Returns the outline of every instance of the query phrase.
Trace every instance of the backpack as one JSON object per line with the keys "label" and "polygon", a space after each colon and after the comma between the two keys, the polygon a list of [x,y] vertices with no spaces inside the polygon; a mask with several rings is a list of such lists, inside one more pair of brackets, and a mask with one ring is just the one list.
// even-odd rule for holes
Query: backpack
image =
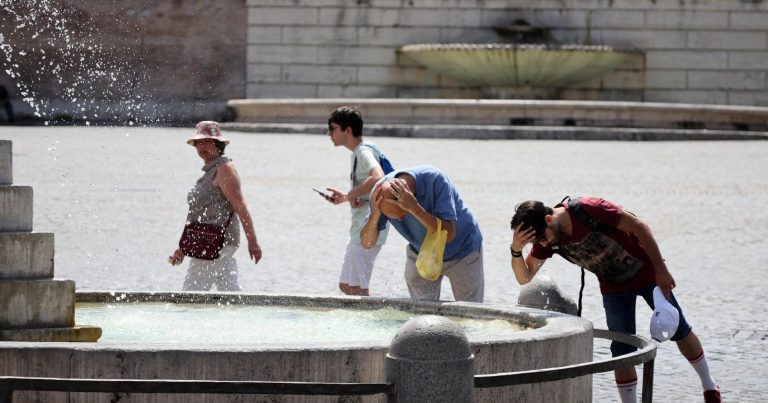
{"label": "backpack", "polygon": [[[370,148],[377,154],[379,158],[379,162],[383,171],[385,175],[389,173],[394,171],[394,168],[391,163],[385,155],[379,150],[377,146],[370,144],[362,144]],[[356,168],[356,161],[355,166]]]}
{"label": "backpack", "polygon": [[[394,171],[394,168],[391,163],[385,155],[379,150],[377,146],[370,144],[363,143],[363,146],[369,147],[379,158],[379,163],[385,175]],[[355,157],[354,163],[350,177],[352,180],[354,187],[356,184],[354,177],[354,172],[356,171],[357,163],[357,157]]]}

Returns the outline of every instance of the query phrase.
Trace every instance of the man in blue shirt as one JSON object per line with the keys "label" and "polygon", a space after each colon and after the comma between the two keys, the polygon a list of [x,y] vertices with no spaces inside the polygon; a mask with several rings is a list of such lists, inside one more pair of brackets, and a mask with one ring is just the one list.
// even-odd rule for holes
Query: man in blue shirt
{"label": "man in blue shirt", "polygon": [[[483,302],[484,293],[484,281],[482,251],[482,234],[473,215],[463,202],[454,186],[443,172],[432,166],[423,165],[391,172],[380,179],[374,187],[369,205],[370,213],[361,232],[361,244],[365,249],[375,246],[380,231],[386,228],[387,220],[407,241],[405,276],[411,298],[419,300],[439,300],[441,282],[444,275],[449,278],[454,296],[457,301]],[[415,263],[421,245],[428,231],[433,233],[437,228],[437,219],[441,220],[441,227],[448,232],[441,277],[434,281],[426,280],[418,274]]]}

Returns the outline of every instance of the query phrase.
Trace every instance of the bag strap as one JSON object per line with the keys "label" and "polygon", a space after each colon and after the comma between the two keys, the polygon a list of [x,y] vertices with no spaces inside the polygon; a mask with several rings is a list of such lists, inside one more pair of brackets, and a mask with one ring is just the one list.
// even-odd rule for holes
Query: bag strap
{"label": "bag strap", "polygon": [[[234,214],[234,207],[231,213],[230,213],[226,224],[224,225],[222,234],[223,233],[225,233],[230,224]],[[217,165],[217,169],[221,164],[221,163]]]}
{"label": "bag strap", "polygon": [[[562,204],[567,201],[567,205],[577,218],[580,221],[590,229],[590,230],[604,232],[608,232],[611,227],[600,223],[595,220],[585,212],[578,198],[571,198],[567,196],[560,202]],[[582,306],[583,291],[585,287],[585,271],[584,267],[581,267],[581,282],[578,300],[577,316],[581,317],[583,304]],[[559,254],[569,260],[565,254],[560,250]]]}
{"label": "bag strap", "polygon": [[225,223],[224,229],[224,231],[225,233],[230,224],[234,214],[234,208],[233,210],[230,214],[226,224]]}
{"label": "bag strap", "polygon": [[[355,153],[355,156],[352,170],[350,174],[350,178],[352,182],[353,187],[357,186],[357,184],[355,178],[355,173],[357,165],[357,156]],[[381,164],[381,153],[373,146],[369,144],[367,144],[363,142],[361,145],[367,147],[373,151],[374,153],[378,158],[379,164]]]}
{"label": "bag strap", "polygon": [[585,270],[582,266],[581,269],[581,284],[580,288],[578,301],[577,316],[581,318],[582,308],[582,300],[583,292],[585,285]]}
{"label": "bag strap", "polygon": [[581,222],[591,230],[606,233],[608,233],[614,230],[614,227],[600,223],[589,215],[585,210],[577,198],[573,199],[569,198],[567,203],[569,208],[579,220]]}
{"label": "bag strap", "polygon": [[[230,224],[234,214],[234,209],[229,215],[229,217],[226,224],[223,226],[222,233],[223,234],[225,233]],[[186,229],[186,224],[185,227]]]}

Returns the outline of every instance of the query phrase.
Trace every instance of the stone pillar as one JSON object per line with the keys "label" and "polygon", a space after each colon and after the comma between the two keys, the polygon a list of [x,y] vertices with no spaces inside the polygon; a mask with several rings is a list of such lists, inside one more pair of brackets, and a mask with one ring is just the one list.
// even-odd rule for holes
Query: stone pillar
{"label": "stone pillar", "polygon": [[386,360],[387,381],[395,385],[395,393],[388,401],[395,403],[447,402],[462,403],[474,402],[474,358],[467,338],[461,327],[451,320],[441,316],[428,315],[414,318],[401,327],[393,339]]}
{"label": "stone pillar", "polygon": [[12,170],[12,141],[0,140],[0,341],[95,341],[101,336],[101,329],[93,326],[75,326],[75,281],[54,278],[54,234],[32,232],[33,216],[33,187],[13,185]]}
{"label": "stone pillar", "polygon": [[12,183],[12,142],[8,140],[0,140],[0,185],[8,185]]}

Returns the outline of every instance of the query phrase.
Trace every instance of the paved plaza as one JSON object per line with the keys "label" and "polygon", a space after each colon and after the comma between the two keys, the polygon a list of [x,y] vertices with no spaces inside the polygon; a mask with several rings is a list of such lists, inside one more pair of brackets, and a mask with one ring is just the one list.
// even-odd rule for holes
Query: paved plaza
{"label": "paved plaza", "polygon": [[[677,284],[675,291],[687,317],[704,344],[715,380],[721,385],[725,401],[761,402],[768,384],[764,364],[768,358],[768,328],[763,299],[768,282],[764,267],[768,260],[768,174],[768,141],[680,142],[610,142],[411,139],[373,138],[397,168],[420,164],[437,165],[447,173],[478,220],[484,235],[486,302],[515,304],[520,289],[509,267],[510,219],[516,203],[533,198],[553,205],[565,196],[602,196],[625,207],[649,222]],[[0,127],[0,138],[13,140],[14,184],[34,186],[34,231],[56,233],[55,275],[76,280],[78,291],[135,290],[181,290],[186,264],[173,268],[165,262],[174,249],[186,217],[186,194],[200,175],[201,162],[193,148],[183,142],[194,130],[165,128],[11,127]],[[265,256],[257,266],[247,261],[244,247],[237,253],[242,285],[248,293],[340,295],[336,288],[347,237],[349,214],[346,206],[333,206],[316,195],[311,188],[348,188],[349,150],[334,147],[325,135],[227,133],[232,142],[226,153],[234,159]],[[701,402],[699,379],[672,343],[662,343],[657,354],[654,400],[662,402]],[[370,290],[376,296],[408,297],[403,272],[405,241],[393,230],[376,263]],[[579,290],[580,270],[555,257],[544,266],[543,273],[553,277],[566,292],[575,297]],[[597,280],[588,274],[584,298],[584,316],[600,328],[606,328]],[[611,374],[595,375],[594,402],[618,400]],[[650,310],[638,303],[638,332],[646,337]],[[597,343],[595,353],[598,359],[608,355],[607,344]],[[444,283],[443,299],[451,299],[450,288]]]}

